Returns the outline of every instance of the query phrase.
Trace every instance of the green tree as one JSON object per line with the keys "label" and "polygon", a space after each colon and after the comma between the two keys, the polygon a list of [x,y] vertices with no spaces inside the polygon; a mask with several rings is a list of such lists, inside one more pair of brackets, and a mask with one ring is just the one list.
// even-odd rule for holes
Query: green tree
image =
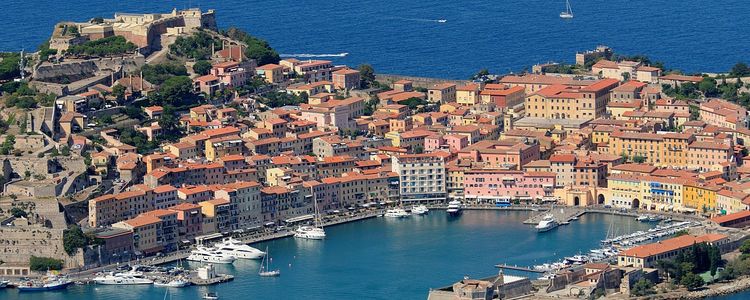
{"label": "green tree", "polygon": [[64,249],[68,254],[72,256],[77,252],[79,248],[82,248],[86,246],[87,242],[86,238],[82,231],[80,227],[76,225],[71,225],[68,229],[64,230],[63,235],[63,241]]}
{"label": "green tree", "polygon": [[734,77],[742,77],[749,76],[750,74],[750,68],[747,64],[743,62],[739,62],[732,67],[730,71],[730,75]]}
{"label": "green tree", "polygon": [[20,76],[20,73],[18,68],[20,60],[20,53],[2,53],[0,56],[0,81],[12,80],[13,79]]}
{"label": "green tree", "polygon": [[212,66],[210,62],[206,60],[198,60],[193,66],[193,68],[194,72],[200,75],[205,75],[209,74],[210,70],[211,70]]}
{"label": "green tree", "polygon": [[63,266],[63,260],[59,259],[52,258],[46,257],[37,257],[32,255],[29,262],[29,266],[32,271],[44,272],[50,270],[61,270]]}
{"label": "green tree", "polygon": [[185,66],[181,64],[173,62],[166,62],[168,63],[154,64],[150,64],[144,65],[141,69],[144,79],[149,82],[157,85],[161,85],[166,81],[171,78],[179,76],[187,76],[188,74],[187,70]]}
{"label": "green tree", "polygon": [[101,118],[101,122],[104,124],[113,124],[114,122],[114,121],[112,117],[113,116],[107,115]]}
{"label": "green tree", "polygon": [[704,77],[700,83],[698,85],[698,90],[702,92],[705,97],[714,97],[718,96],[718,92],[717,83],[715,79],[710,77]]}
{"label": "green tree", "polygon": [[676,232],[675,232],[673,236],[675,237],[684,236],[682,235],[687,235],[690,233],[686,230],[681,230]]}
{"label": "green tree", "polygon": [[125,113],[129,118],[138,120],[142,120],[146,117],[145,116],[141,108],[136,106],[127,106],[125,109]]}
{"label": "green tree", "polygon": [[655,291],[653,287],[653,283],[645,279],[641,279],[635,283],[631,290],[631,295],[634,296],[643,296],[650,295],[655,293]]}
{"label": "green tree", "polygon": [[177,117],[174,110],[174,107],[170,105],[166,105],[158,122],[161,127],[167,132],[173,132],[177,130],[178,126],[178,122]]}
{"label": "green tree", "polygon": [[172,45],[170,45],[170,50],[171,54],[196,60],[203,60],[210,59],[212,54],[212,47],[218,50],[221,48],[222,44],[220,40],[216,39],[211,35],[204,31],[196,31],[193,35],[184,37],[178,37]]}
{"label": "green tree", "polygon": [[705,283],[703,279],[699,276],[691,272],[684,275],[682,277],[680,281],[680,284],[684,286],[689,290],[694,290],[704,285]]}
{"label": "green tree", "polygon": [[0,145],[0,155],[9,155],[13,151],[15,142],[15,136],[11,134],[7,135],[5,141],[1,144]]}
{"label": "green tree", "polygon": [[164,81],[158,89],[156,98],[158,101],[154,104],[167,105],[165,104],[177,105],[183,103],[192,103],[195,97],[193,93],[193,84],[191,79],[186,76],[175,76]]}
{"label": "green tree", "polygon": [[271,63],[278,63],[280,60],[279,54],[264,40],[254,37],[239,29],[234,27],[232,27],[222,33],[230,38],[244,42],[247,46],[245,49],[244,53],[247,58],[255,59],[258,65],[263,65]]}
{"label": "green tree", "polygon": [[60,154],[63,156],[69,156],[70,154],[70,148],[66,145],[61,147]]}
{"label": "green tree", "polygon": [[723,262],[720,251],[717,247],[708,247],[709,268],[711,276],[715,276],[718,269],[722,264]]}
{"label": "green tree", "polygon": [[367,64],[362,64],[357,67],[359,68],[358,69],[360,74],[360,86],[365,87],[363,88],[368,88],[372,87],[374,82],[375,82],[375,73],[374,69],[371,65]]}
{"label": "green tree", "polygon": [[637,155],[633,157],[633,162],[638,163],[644,163],[646,161],[646,157],[639,155]]}
{"label": "green tree", "polygon": [[750,240],[745,240],[741,245],[739,248],[739,251],[744,254],[750,254]]}
{"label": "green tree", "polygon": [[27,217],[27,213],[26,211],[22,209],[17,207],[13,207],[10,212],[13,217],[19,218],[23,218]]}
{"label": "green tree", "polygon": [[117,98],[115,99],[119,102],[123,102],[125,99],[125,94],[126,88],[123,86],[119,84],[116,84],[112,89],[112,95]]}
{"label": "green tree", "polygon": [[475,80],[483,78],[489,75],[490,73],[488,69],[484,68],[482,68],[475,74],[470,77],[470,80]]}
{"label": "green tree", "polygon": [[74,55],[103,56],[121,55],[127,53],[135,51],[138,47],[121,36],[111,36],[87,42],[69,47],[66,53]]}
{"label": "green tree", "polygon": [[50,58],[48,57],[54,55],[58,52],[57,51],[56,49],[50,49],[49,45],[49,41],[46,41],[39,46],[38,46],[37,50],[41,61],[46,61]]}

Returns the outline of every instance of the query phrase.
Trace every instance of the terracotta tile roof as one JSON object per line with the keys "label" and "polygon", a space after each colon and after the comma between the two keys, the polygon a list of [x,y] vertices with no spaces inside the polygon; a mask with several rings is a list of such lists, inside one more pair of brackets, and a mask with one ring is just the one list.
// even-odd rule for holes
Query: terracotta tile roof
{"label": "terracotta tile roof", "polygon": [[741,211],[739,212],[711,218],[711,222],[712,221],[718,224],[750,217],[750,211],[744,210],[746,211]]}
{"label": "terracotta tile roof", "polygon": [[137,217],[129,220],[123,221],[123,223],[135,228],[153,224],[160,223],[161,221],[162,220],[157,217],[148,215],[141,215]]}
{"label": "terracotta tile roof", "polygon": [[650,244],[639,246],[625,250],[618,255],[623,256],[643,258],[677,250],[690,246],[696,243],[709,242],[714,242],[727,237],[726,235],[718,234],[708,234],[699,237],[688,235],[681,236],[665,240]]}

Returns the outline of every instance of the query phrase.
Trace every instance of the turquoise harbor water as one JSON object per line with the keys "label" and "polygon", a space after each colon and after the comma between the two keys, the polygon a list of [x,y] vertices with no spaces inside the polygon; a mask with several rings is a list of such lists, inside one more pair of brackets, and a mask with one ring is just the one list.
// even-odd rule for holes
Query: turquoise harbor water
{"label": "turquoise harbor water", "polygon": [[[458,218],[448,218],[442,211],[433,211],[427,216],[400,220],[377,218],[327,228],[328,239],[324,241],[310,241],[287,238],[254,245],[259,248],[269,247],[273,259],[272,266],[280,268],[282,273],[280,278],[260,278],[257,274],[258,262],[241,260],[230,266],[217,266],[218,272],[236,275],[235,281],[210,287],[191,287],[172,291],[174,299],[194,299],[207,290],[218,292],[223,299],[425,299],[430,288],[445,286],[467,275],[475,278],[492,275],[498,271],[492,265],[499,263],[526,265],[545,262],[576,254],[598,246],[599,241],[606,236],[610,223],[622,232],[642,230],[651,226],[625,217],[597,214],[584,215],[580,220],[539,235],[529,226],[521,223],[529,216],[529,212],[487,211],[466,211]],[[72,286],[68,291],[18,295],[16,290],[0,291],[0,299],[59,300],[90,299],[155,300],[164,299],[164,289],[148,286],[89,286]]]}
{"label": "turquoise harbor water", "polygon": [[[575,51],[591,49],[601,42],[624,54],[645,54],[672,67],[691,72],[709,72],[726,71],[735,63],[742,60],[749,61],[750,39],[744,38],[744,28],[750,27],[747,11],[750,5],[746,0],[702,1],[599,0],[570,0],[576,18],[562,21],[558,16],[565,6],[565,0],[482,0],[464,1],[442,0],[391,0],[387,1],[347,0],[332,1],[238,0],[211,1],[207,0],[152,1],[142,0],[121,1],[105,0],[5,0],[3,4],[3,24],[0,28],[0,50],[11,51],[34,48],[50,36],[53,25],[60,20],[84,21],[97,16],[111,17],[114,12],[167,12],[174,8],[199,7],[216,9],[219,27],[237,26],[266,39],[282,54],[327,54],[350,53],[344,57],[330,57],[335,63],[354,65],[367,62],[372,64],[378,72],[463,79],[485,67],[496,73],[519,71],[534,64],[551,60],[573,62]],[[446,19],[447,23],[437,23],[438,19]]]}

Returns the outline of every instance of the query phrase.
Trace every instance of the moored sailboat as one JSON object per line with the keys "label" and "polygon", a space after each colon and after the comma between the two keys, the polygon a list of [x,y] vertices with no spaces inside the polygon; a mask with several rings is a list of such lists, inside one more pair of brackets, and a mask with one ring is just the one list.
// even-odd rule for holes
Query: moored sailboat
{"label": "moored sailboat", "polygon": [[309,239],[314,240],[322,240],[326,238],[326,234],[321,224],[320,219],[320,215],[318,209],[316,195],[312,186],[311,190],[313,197],[314,211],[313,226],[301,226],[296,229],[294,236],[297,238]]}

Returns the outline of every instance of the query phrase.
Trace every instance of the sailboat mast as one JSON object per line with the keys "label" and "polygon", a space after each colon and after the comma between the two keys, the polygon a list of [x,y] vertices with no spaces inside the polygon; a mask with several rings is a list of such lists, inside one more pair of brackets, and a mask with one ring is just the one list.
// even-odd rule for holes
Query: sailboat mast
{"label": "sailboat mast", "polygon": [[572,15],[572,8],[569,2],[569,0],[566,0],[566,4],[567,12]]}
{"label": "sailboat mast", "polygon": [[317,201],[316,194],[314,190],[314,186],[311,186],[311,192],[313,197],[314,211],[314,226],[317,227],[318,227],[320,223],[319,220],[319,214],[317,205]]}

